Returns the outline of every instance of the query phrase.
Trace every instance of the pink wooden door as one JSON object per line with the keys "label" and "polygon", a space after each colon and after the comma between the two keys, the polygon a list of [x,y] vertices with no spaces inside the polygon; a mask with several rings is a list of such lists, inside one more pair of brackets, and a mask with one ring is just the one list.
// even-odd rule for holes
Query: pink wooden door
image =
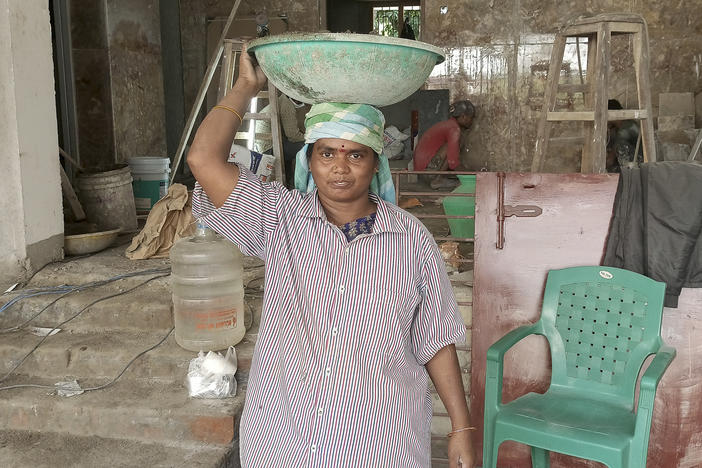
{"label": "pink wooden door", "polygon": [[[573,174],[506,174],[504,180],[504,205],[538,205],[543,211],[537,218],[507,218],[504,223],[504,249],[496,248],[497,233],[498,177],[497,173],[480,173],[477,177],[475,263],[473,303],[471,403],[472,417],[479,429],[476,435],[478,458],[482,459],[482,430],[486,352],[490,345],[514,327],[538,320],[547,270],[574,266],[599,264],[604,250],[618,179],[617,175]],[[656,399],[649,450],[648,467],[702,467],[702,359],[702,341],[696,336],[702,308],[702,289],[686,289],[681,296],[679,309],[666,309],[663,322],[663,336],[666,343],[677,348],[677,356],[661,382]],[[548,348],[543,337],[532,336],[519,343],[505,357],[504,396],[505,402],[530,391],[542,392],[548,387],[550,368]],[[511,468],[531,467],[528,447],[507,441],[501,446],[498,467]],[[552,453],[552,466],[565,468],[603,466]]]}

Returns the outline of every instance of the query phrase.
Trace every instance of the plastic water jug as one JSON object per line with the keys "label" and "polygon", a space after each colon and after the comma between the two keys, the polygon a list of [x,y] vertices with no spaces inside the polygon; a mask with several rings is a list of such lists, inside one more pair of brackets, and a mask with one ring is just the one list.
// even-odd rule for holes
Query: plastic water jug
{"label": "plastic water jug", "polygon": [[204,225],[198,224],[195,236],[180,240],[171,248],[170,255],[172,266],[171,280],[175,327],[175,339],[180,346],[191,351],[207,351],[223,349],[238,344],[243,338],[245,333],[244,316],[244,302],[242,254],[236,246]]}

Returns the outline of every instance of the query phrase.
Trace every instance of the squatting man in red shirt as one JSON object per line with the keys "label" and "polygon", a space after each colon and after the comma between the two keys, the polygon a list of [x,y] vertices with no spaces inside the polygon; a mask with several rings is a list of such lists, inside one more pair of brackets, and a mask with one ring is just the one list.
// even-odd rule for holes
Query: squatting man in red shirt
{"label": "squatting man in red shirt", "polygon": [[[420,171],[429,170],[437,171],[456,170],[460,165],[460,148],[461,132],[471,128],[475,115],[475,106],[468,100],[462,100],[449,105],[449,119],[436,123],[423,133],[414,151],[413,160],[414,170]],[[436,189],[443,187],[455,186],[456,182],[438,174],[430,183],[431,188]]]}
{"label": "squatting man in red shirt", "polygon": [[247,169],[227,162],[229,149],[249,102],[264,87],[265,75],[244,50],[241,56],[239,76],[232,91],[207,115],[197,132],[186,160],[198,182],[193,195],[194,216],[235,243],[245,255],[259,256],[266,262],[264,303],[240,427],[240,454],[242,467],[378,467],[430,468],[432,402],[428,386],[430,377],[449,415],[453,429],[447,441],[451,468],[474,466],[471,426],[455,345],[465,339],[465,329],[443,262],[432,236],[418,220],[393,204],[394,192],[386,158],[382,155],[384,119],[379,110],[364,104],[324,103],[313,105],[305,120],[305,146],[298,152],[294,191],[277,182],[263,183]]}

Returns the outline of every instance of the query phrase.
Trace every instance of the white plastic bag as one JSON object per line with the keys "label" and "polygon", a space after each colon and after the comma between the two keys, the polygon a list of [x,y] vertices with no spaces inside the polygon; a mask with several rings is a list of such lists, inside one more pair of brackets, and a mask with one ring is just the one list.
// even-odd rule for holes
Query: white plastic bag
{"label": "white plastic bag", "polygon": [[232,144],[229,157],[227,162],[235,162],[246,167],[259,177],[261,181],[265,182],[269,179],[274,167],[275,160],[275,156],[271,155],[258,153],[240,145]]}
{"label": "white plastic bag", "polygon": [[403,156],[404,148],[404,141],[408,139],[409,135],[399,131],[395,126],[388,126],[384,131],[384,149],[383,151],[386,157],[391,160],[400,158]]}
{"label": "white plastic bag", "polygon": [[237,370],[237,360],[235,348],[230,346],[225,356],[215,352],[210,351],[206,355],[200,350],[198,356],[190,361],[187,377],[187,384],[190,397],[197,398],[226,398],[236,396],[237,385],[235,374]]}

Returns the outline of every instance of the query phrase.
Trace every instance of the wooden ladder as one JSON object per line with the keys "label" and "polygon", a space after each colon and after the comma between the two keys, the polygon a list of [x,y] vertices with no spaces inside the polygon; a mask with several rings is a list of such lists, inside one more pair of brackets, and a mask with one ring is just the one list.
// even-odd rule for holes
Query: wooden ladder
{"label": "wooden ladder", "polygon": [[[251,107],[243,117],[243,122],[250,122],[253,130],[254,140],[266,140],[271,141],[274,158],[275,156],[274,175],[275,179],[285,185],[282,138],[278,104],[278,91],[268,79],[267,90],[260,91],[256,98],[267,100],[269,111],[261,112]],[[243,40],[231,39],[225,39],[217,98],[218,103],[232,88],[236,75],[236,69],[243,44]],[[259,119],[270,123],[270,132],[258,133],[256,129],[256,123]],[[235,142],[248,141],[250,133],[241,128],[235,136]]]}
{"label": "wooden ladder", "polygon": [[[581,173],[606,173],[606,153],[608,121],[623,120],[639,120],[644,162],[656,161],[652,116],[649,76],[649,56],[647,26],[642,16],[633,14],[603,14],[587,18],[581,18],[569,23],[556,35],[547,78],[542,115],[538,125],[536,145],[531,172],[542,172],[549,144],[582,144]],[[634,61],[639,109],[608,110],[608,90],[610,75],[611,35],[632,35]],[[567,38],[587,37],[588,49],[586,81],[583,85],[558,84]],[[555,111],[558,91],[575,91],[584,93],[585,111]],[[566,137],[550,138],[552,121],[581,121],[585,124],[583,137]]]}

